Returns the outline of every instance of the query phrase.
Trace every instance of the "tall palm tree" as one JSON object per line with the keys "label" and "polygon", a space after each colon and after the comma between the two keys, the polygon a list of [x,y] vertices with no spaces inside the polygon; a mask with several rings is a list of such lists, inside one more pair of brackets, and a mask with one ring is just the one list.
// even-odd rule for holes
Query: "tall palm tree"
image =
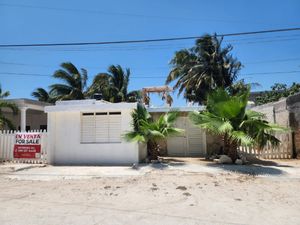
{"label": "tall palm tree", "polygon": [[279,126],[275,124],[268,123],[264,118],[264,114],[246,109],[249,95],[249,89],[244,94],[233,96],[231,96],[227,91],[220,89],[208,94],[207,105],[207,110],[200,112],[194,112],[189,115],[190,120],[196,125],[203,129],[204,129],[213,134],[222,135],[224,143],[224,153],[229,155],[234,162],[237,157],[237,148],[242,145],[255,147],[261,149],[269,143],[275,146],[281,142],[274,136],[275,132],[281,132],[288,131],[288,129]]}
{"label": "tall palm tree", "polygon": [[38,88],[34,91],[33,91],[31,95],[35,98],[39,99],[37,100],[43,102],[54,103],[56,99],[55,97],[50,95],[45,89],[41,88]]}
{"label": "tall palm tree", "polygon": [[178,112],[171,112],[160,116],[156,121],[152,120],[151,116],[143,106],[139,104],[137,108],[133,112],[131,115],[132,117],[132,123],[133,131],[128,132],[123,136],[127,141],[131,141],[140,142],[147,144],[148,154],[152,160],[156,160],[159,155],[159,146],[157,143],[157,141],[165,139],[170,136],[179,135],[183,130],[173,127],[174,123],[178,116]]}
{"label": "tall palm tree", "polygon": [[62,69],[60,69],[54,72],[53,77],[59,79],[63,81],[63,83],[54,84],[50,86],[50,95],[56,96],[58,101],[59,100],[77,100],[84,99],[85,97],[85,91],[87,79],[88,79],[87,72],[84,68],[79,71],[73,64],[69,62],[66,62],[61,64]]}
{"label": "tall palm tree", "polygon": [[3,91],[0,84],[0,130],[4,129],[6,126],[11,130],[15,130],[15,127],[11,121],[7,118],[5,116],[3,112],[4,107],[5,108],[9,109],[15,114],[19,113],[18,112],[18,107],[13,103],[5,100],[3,99],[9,96],[9,92],[8,91],[4,92]]}
{"label": "tall palm tree", "polygon": [[108,101],[113,102],[125,102],[123,101],[132,102],[136,102],[141,96],[140,91],[134,91],[128,92],[128,88],[130,75],[130,69],[124,69],[119,65],[111,65],[108,69],[108,73],[100,73],[94,78],[93,82],[88,91],[88,95],[91,96],[96,93],[102,94],[103,98]]}
{"label": "tall palm tree", "polygon": [[174,57],[170,63],[173,67],[166,80],[166,84],[176,81],[174,88],[179,90],[179,94],[184,93],[184,97],[188,100],[200,103],[205,103],[207,93],[208,93],[216,88],[225,88],[231,85],[236,79],[239,72],[242,66],[240,62],[230,54],[233,46],[229,45],[222,47],[222,38],[218,38],[215,34],[214,36],[209,35],[205,35],[196,41],[195,46],[189,49],[184,49],[176,52]]}
{"label": "tall palm tree", "polygon": [[10,92],[8,91],[4,91],[3,92],[2,87],[0,83],[0,99],[3,99],[9,96],[10,94]]}

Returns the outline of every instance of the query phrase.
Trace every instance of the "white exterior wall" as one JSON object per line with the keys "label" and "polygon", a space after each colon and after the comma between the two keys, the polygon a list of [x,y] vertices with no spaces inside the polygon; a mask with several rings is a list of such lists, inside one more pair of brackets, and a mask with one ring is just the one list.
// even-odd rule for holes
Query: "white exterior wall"
{"label": "white exterior wall", "polygon": [[[48,112],[49,145],[50,149],[49,160],[50,158],[50,163],[59,164],[71,164],[94,165],[119,165],[137,163],[139,162],[139,145],[136,143],[129,143],[122,139],[121,143],[89,143],[81,144],[81,111],[65,111],[63,112]],[[131,129],[131,109],[122,109],[121,112],[122,117],[121,130],[121,134],[123,134]],[[95,110],[95,112],[105,112],[110,110]]]}

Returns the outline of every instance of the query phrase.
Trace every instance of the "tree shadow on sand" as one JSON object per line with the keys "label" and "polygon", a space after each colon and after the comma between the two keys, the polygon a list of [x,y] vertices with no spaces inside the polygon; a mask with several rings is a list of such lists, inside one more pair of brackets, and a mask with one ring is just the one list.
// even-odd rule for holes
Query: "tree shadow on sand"
{"label": "tree shadow on sand", "polygon": [[254,165],[272,166],[273,167],[288,167],[293,168],[293,166],[288,165],[279,163],[271,160],[267,160],[256,158],[253,158],[249,159],[249,164]]}
{"label": "tree shadow on sand", "polygon": [[266,176],[271,175],[282,175],[286,174],[286,172],[280,169],[274,167],[259,165],[244,165],[224,164],[217,164],[211,163],[213,164],[208,164],[207,166],[221,169],[225,171],[238,173],[243,174],[251,175],[255,176],[262,175]]}

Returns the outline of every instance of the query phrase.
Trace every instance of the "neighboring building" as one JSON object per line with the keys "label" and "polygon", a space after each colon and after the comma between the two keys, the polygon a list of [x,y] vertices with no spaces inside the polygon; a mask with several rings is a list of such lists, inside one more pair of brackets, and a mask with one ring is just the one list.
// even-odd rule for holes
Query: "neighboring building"
{"label": "neighboring building", "polygon": [[121,137],[125,132],[131,130],[131,121],[132,123],[131,112],[137,107],[137,103],[111,103],[103,101],[91,100],[74,100],[57,102],[55,106],[47,106],[44,111],[48,113],[48,132],[49,153],[49,162],[56,164],[71,164],[94,165],[123,165],[137,163],[146,158],[147,154],[146,146],[136,143],[127,142]]}
{"label": "neighboring building", "polygon": [[276,158],[284,158],[299,157],[300,153],[300,93],[295,95],[287,97],[278,101],[258,106],[251,108],[253,110],[261,112],[265,114],[268,121],[272,123],[276,123],[283,126],[287,127],[291,129],[291,131],[283,134],[277,135],[281,141],[281,145],[278,151],[274,151],[274,155],[276,155]]}
{"label": "neighboring building", "polygon": [[3,109],[3,113],[7,119],[8,118],[13,123],[17,130],[27,131],[30,130],[46,130],[47,128],[47,115],[44,111],[44,107],[50,105],[49,103],[46,103],[34,100],[28,99],[9,99],[5,101],[7,101],[15,103],[19,109],[19,110],[18,114],[14,115],[11,111],[11,110],[5,108]]}

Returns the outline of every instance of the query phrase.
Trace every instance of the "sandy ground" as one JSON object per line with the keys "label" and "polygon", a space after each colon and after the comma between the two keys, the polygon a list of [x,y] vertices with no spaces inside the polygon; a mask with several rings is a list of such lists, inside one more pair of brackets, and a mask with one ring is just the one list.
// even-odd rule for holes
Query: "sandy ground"
{"label": "sandy ground", "polygon": [[103,225],[110,224],[114,225],[123,224],[160,224],[164,225],[175,224],[300,224],[300,161],[268,161],[263,164],[244,166],[219,166],[209,163],[192,160],[191,161],[173,160],[167,164],[150,166],[142,166],[137,170],[126,167],[27,167],[18,166],[14,169],[10,166],[4,165],[0,166],[0,225],[29,225],[34,224],[49,225],[72,224],[76,225],[95,224]]}

